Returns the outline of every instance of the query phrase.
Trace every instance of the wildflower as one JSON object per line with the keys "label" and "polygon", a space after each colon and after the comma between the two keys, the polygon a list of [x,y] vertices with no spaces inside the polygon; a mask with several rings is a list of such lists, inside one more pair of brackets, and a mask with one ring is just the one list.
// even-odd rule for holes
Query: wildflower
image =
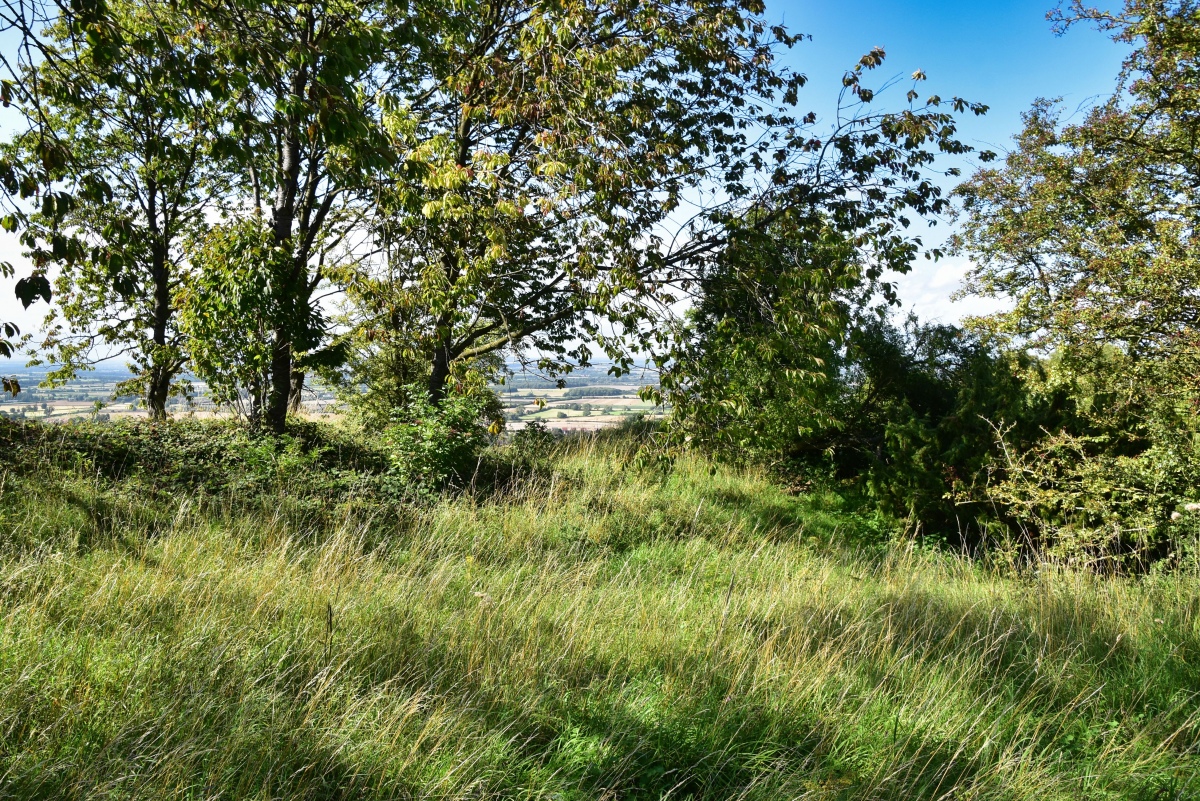
{"label": "wildflower", "polygon": [[1180,520],[1183,516],[1180,512],[1174,511],[1171,515],[1171,520],[1176,521]]}
{"label": "wildflower", "polygon": [[1200,512],[1200,503],[1189,503],[1184,506],[1185,511],[1191,513]]}

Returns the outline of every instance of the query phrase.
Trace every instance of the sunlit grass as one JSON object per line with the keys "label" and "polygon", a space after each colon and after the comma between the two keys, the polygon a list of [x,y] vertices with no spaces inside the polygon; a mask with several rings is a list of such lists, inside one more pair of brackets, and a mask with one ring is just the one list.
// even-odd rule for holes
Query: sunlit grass
{"label": "sunlit grass", "polygon": [[503,497],[457,497],[390,521],[348,503],[318,528],[286,503],[233,512],[214,500],[173,499],[147,511],[89,480],[4,500],[11,543],[0,576],[0,796],[16,798],[976,798],[980,799],[1189,798],[1200,796],[1200,584],[1192,577],[1116,580],[1046,568],[1021,575],[900,544],[887,549],[853,545],[860,522],[838,509],[836,498],[789,497],[760,477],[685,460],[667,477],[625,468],[620,444],[585,442],[560,458],[554,471]]}

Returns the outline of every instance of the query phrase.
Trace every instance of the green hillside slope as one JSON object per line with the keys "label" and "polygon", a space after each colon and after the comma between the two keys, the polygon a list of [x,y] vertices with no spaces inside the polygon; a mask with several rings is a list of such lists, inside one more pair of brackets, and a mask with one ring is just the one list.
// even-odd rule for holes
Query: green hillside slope
{"label": "green hillside slope", "polygon": [[250,487],[166,491],[144,477],[109,478],[87,461],[6,475],[0,515],[6,536],[0,581],[0,798],[350,799],[456,798],[1167,799],[1200,796],[1200,583],[1193,577],[1109,579],[1044,568],[1019,574],[896,542],[886,546],[832,496],[789,496],[759,476],[685,459],[667,478],[627,467],[628,444],[611,439],[578,441],[558,454],[552,467],[502,492],[463,494],[426,506],[384,506],[347,490],[324,505],[295,496],[296,478]]}

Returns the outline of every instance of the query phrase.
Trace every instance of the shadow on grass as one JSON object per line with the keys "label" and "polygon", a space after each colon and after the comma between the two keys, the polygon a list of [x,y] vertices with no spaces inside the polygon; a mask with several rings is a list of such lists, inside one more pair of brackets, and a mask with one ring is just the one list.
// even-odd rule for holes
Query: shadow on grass
{"label": "shadow on grass", "polygon": [[[846,667],[858,675],[862,686],[877,688],[886,704],[899,711],[907,706],[903,688],[918,675],[934,676],[946,669],[957,671],[954,680],[966,697],[980,699],[980,712],[988,706],[982,699],[996,699],[999,708],[1012,704],[1037,711],[1039,723],[1027,736],[1026,750],[1048,764],[1089,765],[1110,780],[1127,782],[1121,789],[1132,798],[1183,798],[1200,791],[1200,723],[1196,715],[1196,700],[1200,693],[1200,665],[1188,656],[1200,650],[1192,624],[1139,639],[1123,627],[1099,601],[1054,593],[1026,598],[1004,608],[952,599],[935,591],[910,588],[877,593],[870,602],[856,607],[815,601],[802,606],[743,621],[746,632],[761,642],[774,638],[778,648],[800,659],[830,648],[848,654]],[[1163,774],[1138,777],[1120,764],[1103,760],[1138,738],[1145,738],[1164,747],[1161,763],[1182,766],[1186,778]],[[981,766],[966,769],[960,756],[953,769],[962,780]],[[1131,765],[1148,755],[1144,748],[1128,760]],[[898,681],[900,666],[910,675]],[[934,772],[952,771],[949,762]],[[949,752],[953,743],[946,743],[941,753]]]}
{"label": "shadow on grass", "polygon": [[[1027,677],[1038,653],[1075,653],[1112,673],[1127,672],[1125,682],[1079,713],[1081,722],[1135,711],[1138,680],[1163,682],[1162,694],[1196,684],[1195,670],[1180,664],[1164,677],[1138,646],[1101,652],[1120,631],[1094,609],[1095,626],[1080,628],[1078,611],[1064,599],[1041,611],[1049,633],[1007,616],[924,593],[883,594],[855,615],[840,618],[819,604],[743,623],[752,636],[778,638],[775,658],[786,658],[786,647],[843,648],[855,623],[888,621],[901,648],[845,665],[864,688],[882,687],[881,707],[844,692],[839,700],[777,695],[752,684],[757,648],[732,663],[720,651],[663,649],[641,657],[639,664],[595,654],[564,659],[550,658],[572,636],[566,625],[539,618],[482,625],[469,640],[415,624],[415,610],[375,607],[346,627],[355,650],[343,656],[344,643],[308,620],[307,628],[217,630],[185,659],[170,656],[140,691],[152,703],[130,704],[104,698],[120,721],[78,719],[74,731],[55,731],[57,711],[25,715],[29,729],[8,732],[0,758],[0,797],[35,799],[150,796],[332,799],[423,797],[430,778],[398,771],[385,753],[372,758],[357,736],[375,737],[371,747],[386,750],[391,731],[373,731],[370,714],[349,725],[340,715],[363,698],[436,698],[469,723],[457,741],[478,749],[475,762],[448,763],[444,797],[507,798],[557,792],[564,798],[691,799],[818,797],[942,798],[952,787],[975,788],[984,797],[1005,796],[990,752],[965,753],[962,742],[933,728],[913,731],[896,723],[906,700],[889,684],[885,666],[904,656],[919,666],[955,659],[996,664],[967,693],[994,694],[1036,706],[1047,717],[1076,708],[1083,684],[1041,684]],[[127,608],[123,626],[149,643],[164,637],[190,638],[186,603]],[[1045,763],[1068,788],[1085,773],[1073,760],[1097,759],[1101,744],[1056,747],[1065,730],[1050,727],[1028,748],[1047,753]],[[532,672],[508,676],[485,668],[515,648],[545,650]],[[1163,795],[1160,786],[1133,787],[1114,788],[1129,798],[1184,798],[1195,782]],[[319,689],[329,675],[336,675],[336,693]],[[1177,743],[1181,761],[1195,743]],[[334,731],[313,720],[340,721]],[[422,758],[431,763],[445,757],[433,752]]]}
{"label": "shadow on grass", "polygon": [[[553,775],[558,787],[582,796],[636,799],[685,798],[700,799],[797,797],[809,792],[824,798],[852,798],[877,781],[881,761],[892,767],[892,778],[872,791],[893,791],[909,798],[940,798],[955,785],[968,785],[994,768],[985,758],[963,757],[961,743],[931,735],[887,739],[885,720],[869,721],[821,710],[813,698],[782,704],[746,687],[744,666],[722,666],[719,655],[665,653],[635,671],[621,663],[595,657],[540,675],[524,689],[505,690],[480,679],[472,654],[443,642],[424,641],[420,647],[423,665],[410,679],[418,686],[460,697],[483,731],[513,731],[511,761],[527,766],[524,776]],[[497,797],[510,797],[530,788],[513,785],[489,787]],[[547,643],[568,637],[567,632],[544,632]],[[375,674],[374,682],[391,678]]]}
{"label": "shadow on grass", "polygon": [[[314,801],[350,801],[374,796],[384,776],[365,774],[347,755],[305,729],[271,729],[262,731],[264,737],[253,743],[241,742],[234,753],[223,751],[219,738],[199,746],[174,734],[166,721],[144,720],[126,725],[117,735],[104,741],[79,742],[74,753],[25,755],[18,764],[10,755],[0,758],[0,798],[27,801],[59,801],[63,799],[122,798],[153,798],[310,799]],[[387,777],[386,793],[374,797],[403,800],[420,798],[415,790],[394,777]]]}

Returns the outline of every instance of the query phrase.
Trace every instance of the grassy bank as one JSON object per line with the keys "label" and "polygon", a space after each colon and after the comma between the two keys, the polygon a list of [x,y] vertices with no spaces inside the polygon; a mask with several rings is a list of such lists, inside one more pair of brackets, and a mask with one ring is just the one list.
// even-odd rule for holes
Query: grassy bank
{"label": "grassy bank", "polygon": [[[254,487],[255,502],[235,503],[246,487],[156,487],[144,476],[117,474],[84,457],[5,476],[1,514],[6,540],[0,579],[0,798],[762,798],[1178,799],[1200,797],[1200,582],[1191,576],[1110,579],[1049,569],[1015,573],[906,545],[871,546],[867,522],[841,509],[834,496],[789,496],[759,476],[685,460],[667,477],[627,469],[621,442],[581,441],[557,457],[552,468],[502,492],[465,494],[425,507],[380,504],[349,481],[324,507],[288,493],[298,480]],[[297,476],[317,463],[294,455]]]}

